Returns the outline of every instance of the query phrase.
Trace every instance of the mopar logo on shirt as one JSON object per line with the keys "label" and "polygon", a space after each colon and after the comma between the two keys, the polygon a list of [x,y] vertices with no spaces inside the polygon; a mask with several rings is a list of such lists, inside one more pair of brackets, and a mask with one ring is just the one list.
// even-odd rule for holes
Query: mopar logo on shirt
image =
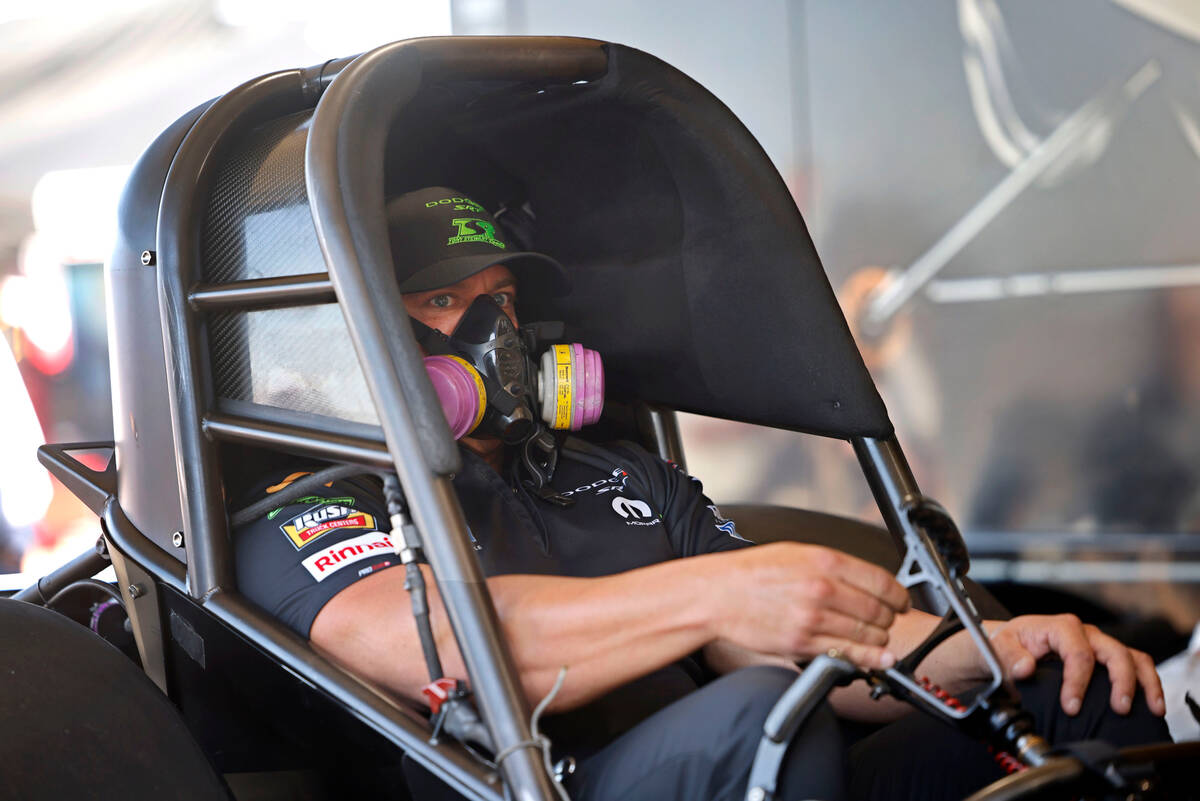
{"label": "mopar logo on shirt", "polygon": [[341,529],[376,529],[373,516],[341,504],[315,505],[279,527],[285,533],[296,549],[300,550],[330,530]]}
{"label": "mopar logo on shirt", "polygon": [[655,517],[649,505],[644,501],[626,498],[622,496],[615,496],[612,501],[612,507],[625,521],[627,525],[635,525],[650,526],[658,524],[660,520]]}

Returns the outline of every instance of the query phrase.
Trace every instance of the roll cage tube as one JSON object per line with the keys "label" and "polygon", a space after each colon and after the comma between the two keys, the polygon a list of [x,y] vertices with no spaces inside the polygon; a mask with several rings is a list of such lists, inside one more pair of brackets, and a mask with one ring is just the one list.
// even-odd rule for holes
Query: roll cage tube
{"label": "roll cage tube", "polygon": [[[913,700],[918,706],[960,722],[979,719],[1004,686],[1004,674],[978,612],[962,584],[968,565],[966,548],[952,520],[939,505],[922,495],[895,437],[880,440],[857,437],[852,443],[882,514],[903,558],[896,579],[904,586],[920,594],[933,611],[943,613],[943,622],[914,651],[877,677],[876,686]],[[990,681],[969,705],[954,709],[941,702],[937,695],[912,675],[922,660],[939,643],[960,629],[966,630],[986,664]],[[1044,760],[1048,748],[1044,741],[1022,740],[1017,757],[1034,766]],[[1005,745],[1017,748],[1015,741]]]}
{"label": "roll cage tube", "polygon": [[395,276],[384,214],[385,143],[389,131],[423,83],[437,80],[482,78],[567,83],[599,77],[607,70],[607,57],[601,43],[586,40],[534,38],[520,40],[480,38],[476,39],[425,39],[391,44],[366,53],[345,68],[322,96],[312,122],[306,153],[306,182],[318,240],[383,429],[387,446],[414,518],[422,532],[427,555],[483,715],[502,760],[499,767],[514,798],[549,801],[558,795],[531,732],[523,691],[478,562],[471,547],[463,513],[448,477],[460,466],[458,452],[429,381],[407,317],[396,312],[404,306]]}

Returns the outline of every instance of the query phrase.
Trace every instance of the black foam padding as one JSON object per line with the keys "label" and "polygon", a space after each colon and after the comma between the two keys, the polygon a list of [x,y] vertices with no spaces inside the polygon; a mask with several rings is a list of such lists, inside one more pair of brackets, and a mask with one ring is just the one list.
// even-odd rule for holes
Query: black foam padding
{"label": "black foam padding", "polygon": [[71,799],[120,799],[124,801],[229,801],[225,786],[166,697],[125,655],[80,625],[40,606],[0,599],[0,641],[5,644],[0,660],[0,716],[4,729],[0,744],[0,798],[28,801]]}

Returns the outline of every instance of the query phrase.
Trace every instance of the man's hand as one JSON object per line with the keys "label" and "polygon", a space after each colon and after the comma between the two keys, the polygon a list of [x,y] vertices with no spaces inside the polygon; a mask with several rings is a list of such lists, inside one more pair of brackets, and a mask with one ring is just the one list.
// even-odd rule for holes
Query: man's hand
{"label": "man's hand", "polygon": [[706,557],[709,566],[719,571],[710,600],[715,604],[711,610],[716,637],[750,650],[794,659],[806,659],[834,650],[852,662],[867,668],[885,668],[894,665],[896,656],[885,649],[895,615],[908,609],[908,593],[888,571],[847,554],[818,546],[781,542]]}
{"label": "man's hand", "polygon": [[989,625],[991,639],[1000,661],[1012,679],[1023,679],[1033,674],[1038,659],[1054,653],[1063,661],[1063,683],[1059,699],[1063,709],[1071,717],[1078,713],[1096,662],[1106,665],[1112,687],[1110,705],[1117,714],[1129,714],[1138,684],[1143,688],[1150,710],[1159,717],[1165,714],[1163,690],[1152,659],[1146,653],[1128,648],[1118,641],[1100,632],[1095,626],[1084,624],[1074,615],[1065,614],[1053,616],[1030,615],[1018,617],[1006,622]]}

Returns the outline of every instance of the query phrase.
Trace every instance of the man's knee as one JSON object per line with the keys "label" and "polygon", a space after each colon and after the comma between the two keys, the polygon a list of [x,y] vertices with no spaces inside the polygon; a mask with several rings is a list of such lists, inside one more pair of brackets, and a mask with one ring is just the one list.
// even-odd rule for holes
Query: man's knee
{"label": "man's knee", "polygon": [[[810,713],[795,735],[779,772],[777,797],[785,799],[801,798],[840,799],[845,795],[845,751],[839,725],[832,708],[826,701],[822,701]],[[738,716],[736,744],[730,743],[738,752],[735,758],[742,762],[746,779],[762,736],[763,725],[771,710],[797,676],[786,669],[757,667],[741,670],[722,679],[731,683],[744,702]]]}
{"label": "man's knee", "polygon": [[1017,684],[1025,708],[1034,714],[1037,729],[1052,743],[1063,743],[1081,740],[1102,740],[1118,747],[1169,741],[1169,733],[1163,719],[1154,715],[1147,706],[1144,694],[1139,690],[1134,697],[1131,711],[1123,716],[1112,710],[1110,702],[1112,688],[1105,668],[1098,666],[1087,688],[1080,711],[1074,716],[1068,716],[1061,706],[1062,665],[1057,662],[1042,663],[1032,677]]}
{"label": "man's knee", "polygon": [[[571,792],[579,798],[598,801],[613,799],[708,799],[712,801],[736,801],[744,797],[751,767],[768,713],[798,675],[784,668],[757,666],[725,675],[651,717],[580,767]],[[844,762],[838,724],[828,704],[821,703],[798,732],[780,775],[778,799],[840,799],[844,797]]]}
{"label": "man's knee", "polygon": [[797,678],[797,674],[782,667],[766,666],[756,666],[742,669],[726,675],[713,683],[722,685],[722,704],[729,704],[731,727],[742,733],[749,734],[756,732],[760,734],[767,716],[778,700]]}
{"label": "man's knee", "polygon": [[825,799],[830,801],[847,797],[848,782],[846,749],[833,708],[826,702],[822,702],[812,712],[794,738],[779,777],[780,799]]}
{"label": "man's knee", "polygon": [[748,773],[762,735],[764,722],[779,699],[796,678],[797,674],[784,668],[769,666],[756,666],[739,670],[721,677],[697,693],[698,709],[703,711],[703,718],[710,727],[707,748],[711,757],[727,766],[730,773]]}

